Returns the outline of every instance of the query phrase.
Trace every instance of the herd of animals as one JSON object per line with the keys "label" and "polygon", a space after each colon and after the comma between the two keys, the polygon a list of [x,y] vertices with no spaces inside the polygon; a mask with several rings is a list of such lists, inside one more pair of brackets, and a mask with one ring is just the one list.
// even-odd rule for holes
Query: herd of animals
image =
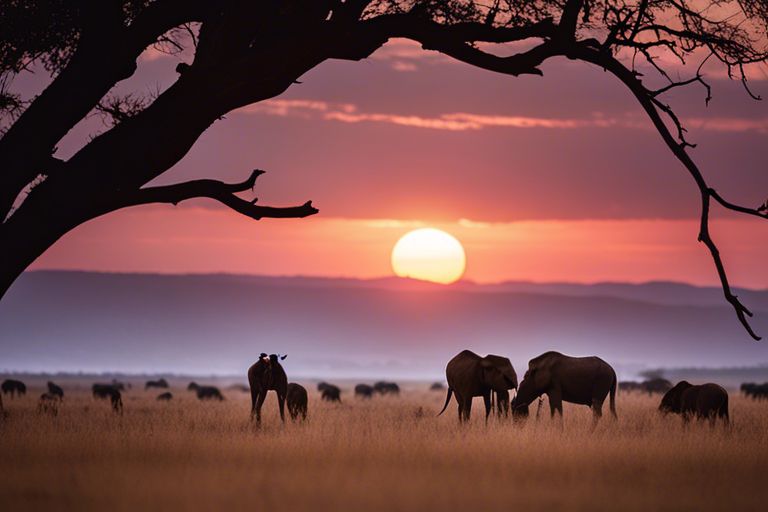
{"label": "herd of animals", "polygon": [[[593,414],[593,428],[601,417],[603,404],[608,397],[611,415],[616,418],[615,398],[617,390],[663,394],[659,407],[660,412],[680,414],[686,422],[693,418],[709,420],[713,426],[718,417],[727,424],[729,420],[728,393],[723,387],[713,383],[694,385],[684,380],[674,385],[663,378],[654,378],[641,382],[618,382],[614,369],[599,357],[571,357],[551,350],[531,360],[520,383],[509,359],[498,355],[481,356],[466,349],[451,359],[446,366],[447,389],[440,381],[430,385],[430,391],[446,390],[446,399],[440,416],[447,408],[453,396],[457,402],[459,423],[470,420],[473,397],[483,397],[486,421],[494,410],[499,417],[527,418],[530,404],[539,398],[539,412],[542,404],[541,397],[547,395],[552,418],[557,414],[562,418],[562,402],[589,406]],[[261,410],[269,390],[276,393],[281,421],[285,421],[285,407],[293,421],[306,420],[308,408],[308,392],[302,385],[289,381],[281,362],[288,356],[263,353],[247,372],[249,386],[235,384],[229,388],[251,393],[251,418],[261,424]],[[108,400],[116,414],[123,411],[122,393],[131,386],[114,380],[108,383],[92,384],[92,398]],[[64,399],[64,389],[49,380],[46,391],[38,398],[38,412],[55,415]],[[375,394],[399,396],[401,388],[394,382],[381,381],[371,385],[358,383],[353,394],[360,399],[371,399]],[[201,400],[225,400],[218,387],[200,385],[192,381],[187,388]],[[18,380],[8,379],[1,384],[0,411],[3,407],[2,394],[13,398],[27,394],[26,384]],[[145,382],[145,390],[164,390],[156,397],[160,402],[174,399],[168,382],[163,378]],[[744,383],[740,389],[746,396],[757,400],[768,399],[768,384]],[[325,381],[316,385],[323,401],[341,402],[341,388]],[[515,398],[510,401],[510,390],[516,390]]]}

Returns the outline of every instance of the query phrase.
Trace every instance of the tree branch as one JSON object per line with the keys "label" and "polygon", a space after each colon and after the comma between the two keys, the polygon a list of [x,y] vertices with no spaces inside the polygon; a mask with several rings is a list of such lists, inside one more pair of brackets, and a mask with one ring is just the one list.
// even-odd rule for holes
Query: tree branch
{"label": "tree branch", "polygon": [[254,170],[246,181],[238,183],[225,183],[217,180],[207,179],[195,180],[172,185],[142,188],[129,196],[127,201],[122,206],[132,206],[155,203],[169,203],[175,205],[182,201],[194,198],[208,198],[216,200],[243,215],[258,220],[264,218],[302,218],[316,214],[319,210],[312,206],[312,202],[308,201],[301,206],[287,207],[279,207],[261,206],[256,204],[257,198],[249,201],[241,198],[235,194],[254,188],[256,179],[266,171]]}

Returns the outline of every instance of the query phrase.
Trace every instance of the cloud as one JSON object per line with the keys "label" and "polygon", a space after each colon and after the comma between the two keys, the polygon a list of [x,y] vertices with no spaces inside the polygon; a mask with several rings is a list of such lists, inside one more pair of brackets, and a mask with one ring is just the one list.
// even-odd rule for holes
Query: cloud
{"label": "cloud", "polygon": [[[461,112],[441,114],[437,116],[411,115],[360,111],[356,105],[349,103],[332,103],[318,100],[296,99],[271,99],[238,110],[239,113],[326,120],[347,123],[382,123],[415,128],[451,131],[476,131],[489,128],[545,129],[568,130],[586,128],[605,128],[650,129],[650,124],[636,115],[607,116],[599,112],[594,112],[590,118],[551,118],[524,116],[492,115]],[[684,124],[695,130],[719,132],[754,132],[768,134],[768,118],[757,119],[737,118],[714,118],[691,118],[683,120]]]}

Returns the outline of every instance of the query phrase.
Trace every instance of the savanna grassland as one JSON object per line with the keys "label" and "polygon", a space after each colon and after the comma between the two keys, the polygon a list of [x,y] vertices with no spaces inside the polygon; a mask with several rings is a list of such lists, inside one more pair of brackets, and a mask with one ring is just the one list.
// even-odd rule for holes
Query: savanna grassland
{"label": "savanna grassland", "polygon": [[257,430],[248,419],[249,397],[238,391],[225,391],[226,401],[201,403],[184,389],[172,389],[178,397],[168,404],[155,401],[157,393],[133,389],[124,393],[125,411],[121,417],[112,413],[107,402],[94,401],[85,387],[69,392],[56,417],[37,413],[36,388],[23,399],[4,399],[7,415],[0,424],[0,510],[305,510],[309,511],[542,510],[765,510],[768,497],[768,402],[756,403],[731,393],[732,428],[699,425],[683,428],[678,417],[662,417],[655,411],[659,398],[627,393],[618,395],[618,423],[606,416],[594,433],[590,432],[591,415],[587,407],[566,407],[563,428],[549,420],[546,404],[538,422],[534,415],[524,424],[493,420],[484,425],[481,400],[476,399],[472,424],[457,426],[455,404],[441,417],[435,417],[444,400],[444,392],[430,392],[421,384],[407,387],[401,397],[377,397],[369,401],[354,399],[346,386],[342,404],[322,403],[312,386],[308,423],[280,425],[274,395],[266,401],[263,427]]}

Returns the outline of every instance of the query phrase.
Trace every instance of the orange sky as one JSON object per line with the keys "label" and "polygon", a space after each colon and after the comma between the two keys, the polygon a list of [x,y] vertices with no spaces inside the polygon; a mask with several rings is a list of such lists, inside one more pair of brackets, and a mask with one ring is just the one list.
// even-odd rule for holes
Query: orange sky
{"label": "orange sky", "polygon": [[[74,231],[36,262],[32,268],[90,269],[104,271],[252,273],[256,274],[373,277],[391,275],[390,252],[397,239],[411,229],[427,226],[441,228],[459,238],[467,252],[466,278],[479,282],[494,282],[506,280],[565,281],[569,282],[674,280],[703,285],[716,283],[716,275],[704,247],[696,241],[697,223],[692,220],[587,220],[490,223],[462,220],[455,222],[425,222],[378,219],[313,218],[302,220],[265,220],[256,222],[220,209],[152,207],[127,210],[92,222]],[[713,222],[713,234],[719,241],[734,284],[756,288],[768,288],[768,244],[764,243],[768,225],[759,221],[726,219]]]}

